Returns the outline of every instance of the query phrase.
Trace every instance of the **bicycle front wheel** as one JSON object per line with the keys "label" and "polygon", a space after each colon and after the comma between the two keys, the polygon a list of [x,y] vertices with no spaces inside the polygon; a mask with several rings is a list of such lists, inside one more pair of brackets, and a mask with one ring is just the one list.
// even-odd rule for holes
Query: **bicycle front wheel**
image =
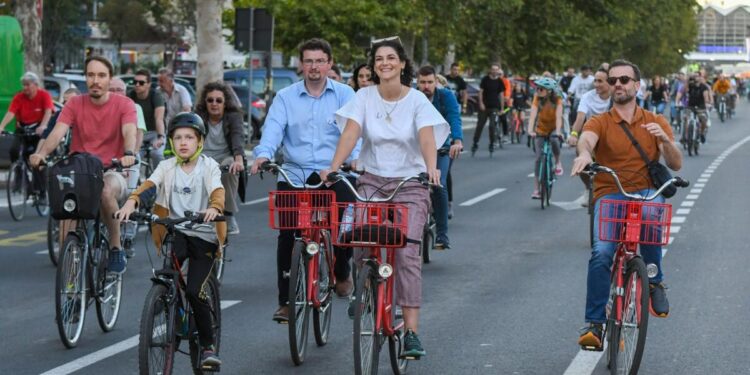
{"label": "bicycle front wheel", "polygon": [[428,218],[425,224],[422,237],[420,246],[420,250],[423,262],[426,264],[430,263],[430,252],[434,239],[434,233],[432,230],[431,215],[428,215]]}
{"label": "bicycle front wheel", "polygon": [[226,256],[228,248],[228,244],[225,243],[222,248],[221,256],[214,258],[214,265],[212,269],[213,274],[219,284],[221,284],[225,267],[227,260]]}
{"label": "bicycle front wheel", "polygon": [[539,188],[541,207],[543,209],[545,209],[545,204],[547,200],[548,190],[548,186],[547,181],[549,172],[546,166],[546,157],[540,165],[539,178]]}
{"label": "bicycle front wheel", "polygon": [[332,313],[334,283],[333,264],[333,250],[330,244],[330,236],[327,231],[321,231],[321,247],[318,254],[317,295],[321,306],[313,310],[313,329],[316,342],[318,346],[323,346],[327,344],[331,323]]}
{"label": "bicycle front wheel", "polygon": [[[404,344],[405,328],[403,327],[395,332],[394,335],[388,337],[389,353],[391,368],[395,375],[400,375],[406,373],[409,360],[402,357],[404,350],[405,342]],[[393,311],[393,322],[394,326],[397,326],[403,322],[403,316]]]}
{"label": "bicycle front wheel", "polygon": [[307,263],[304,252],[306,247],[304,241],[296,241],[293,250],[289,281],[289,322],[288,320],[290,350],[292,359],[295,365],[301,365],[304,361],[308,335],[309,313],[310,310],[307,299]]}
{"label": "bicycle front wheel", "polygon": [[355,308],[353,336],[355,375],[375,375],[378,371],[378,366],[381,343],[381,333],[376,331],[377,305],[377,274],[375,268],[370,264],[364,264],[359,273],[359,277],[353,303]]}
{"label": "bicycle front wheel", "polygon": [[47,232],[47,239],[48,253],[51,261],[53,265],[58,266],[58,259],[60,251],[60,225],[59,221],[50,216],[48,217]]}
{"label": "bicycle front wheel", "polygon": [[8,172],[8,176],[6,188],[7,194],[8,205],[11,216],[16,222],[22,220],[25,214],[26,204],[29,194],[29,185],[24,165],[22,160],[18,160],[12,164],[12,165]]}
{"label": "bicycle front wheel", "polygon": [[63,343],[68,349],[76,346],[81,335],[83,327],[87,303],[86,274],[86,258],[83,243],[76,234],[70,234],[65,238],[56,275],[56,290],[55,309],[58,332]]}
{"label": "bicycle front wheel", "polygon": [[628,261],[625,278],[625,286],[622,308],[622,321],[617,342],[616,372],[612,373],[636,375],[638,371],[645,346],[649,313],[649,295],[647,269],[642,259],[634,258]]}
{"label": "bicycle front wheel", "polygon": [[147,295],[141,317],[139,342],[138,347],[139,371],[140,375],[153,375],[157,374],[172,375],[176,345],[175,328],[176,317],[174,308],[170,310],[168,290],[164,285],[154,284]]}
{"label": "bicycle front wheel", "polygon": [[[210,307],[212,329],[213,327],[214,340],[213,340],[216,353],[218,355],[220,351],[221,321],[221,312],[219,288],[217,280],[213,277],[210,277],[207,282],[204,288],[205,296],[207,303]],[[200,359],[201,349],[198,340],[198,334],[193,334],[189,343],[190,356],[194,375],[212,374],[219,372],[220,368],[210,367],[200,367]]]}
{"label": "bicycle front wheel", "polygon": [[118,318],[121,303],[123,279],[121,275],[106,273],[106,266],[109,260],[109,243],[108,238],[101,236],[98,252],[99,257],[98,264],[98,270],[95,282],[97,318],[100,328],[105,332],[110,332],[114,327]]}
{"label": "bicycle front wheel", "polygon": [[687,126],[686,130],[686,134],[685,138],[687,146],[688,155],[691,156],[693,155],[693,144],[695,141],[695,126],[694,122],[691,121]]}

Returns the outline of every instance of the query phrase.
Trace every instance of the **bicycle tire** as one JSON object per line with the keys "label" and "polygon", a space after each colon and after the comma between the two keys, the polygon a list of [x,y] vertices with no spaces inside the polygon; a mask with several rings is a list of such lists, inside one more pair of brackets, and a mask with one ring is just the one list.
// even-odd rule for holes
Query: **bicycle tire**
{"label": "bicycle tire", "polygon": [[539,179],[539,188],[541,208],[545,210],[545,204],[547,193],[547,175],[548,171],[545,165],[546,163],[543,159],[540,164]]}
{"label": "bicycle tire", "polygon": [[61,340],[68,349],[76,346],[80,338],[83,329],[87,304],[87,291],[86,268],[87,262],[85,249],[81,246],[82,242],[77,234],[68,234],[64,242],[56,274],[56,285],[55,312],[58,331]]}
{"label": "bicycle tire", "polygon": [[221,285],[223,279],[223,275],[225,271],[225,267],[227,262],[226,254],[228,249],[228,243],[225,242],[222,247],[221,256],[214,258],[214,265],[212,268],[212,272],[217,282]]}
{"label": "bicycle tire", "polygon": [[291,266],[289,280],[289,321],[288,319],[290,353],[294,364],[298,366],[304,362],[308,335],[309,313],[310,310],[307,301],[307,263],[304,252],[306,247],[304,241],[296,241],[293,249]]}
{"label": "bicycle tire", "polygon": [[116,324],[119,314],[122,298],[122,294],[123,280],[122,275],[109,274],[106,269],[109,259],[109,242],[106,236],[101,235],[98,252],[99,257],[98,262],[98,270],[95,280],[96,284],[93,289],[96,293],[96,303],[97,319],[100,327],[103,332],[110,332]]}
{"label": "bicycle tire", "polygon": [[694,134],[695,127],[692,121],[688,124],[688,126],[686,130],[686,139],[688,155],[693,157],[693,152]]}
{"label": "bicycle tire", "polygon": [[553,158],[551,153],[547,154],[546,163],[546,194],[545,201],[548,208],[550,205],[550,201],[554,183],[555,178],[554,165]]}
{"label": "bicycle tire", "polygon": [[[392,372],[396,375],[406,374],[409,360],[401,357],[404,350],[405,344],[404,340],[405,334],[405,329],[403,328],[393,333],[395,334],[388,337],[389,355]],[[403,321],[403,317],[398,315],[397,315],[394,310],[393,315],[394,317],[392,325],[397,326]]]}
{"label": "bicycle tire", "polygon": [[48,253],[51,261],[54,266],[58,266],[58,260],[60,252],[60,243],[59,238],[60,224],[58,220],[55,220],[51,215],[48,216],[47,231],[47,239]]}
{"label": "bicycle tire", "polygon": [[333,293],[335,286],[335,277],[333,271],[333,263],[334,255],[330,240],[330,236],[327,231],[321,231],[321,241],[322,247],[319,251],[318,282],[318,299],[320,302],[320,307],[313,309],[313,330],[316,343],[319,347],[327,344],[330,331],[332,315],[333,315]]}
{"label": "bicycle tire", "polygon": [[154,284],[150,289],[146,297],[140,320],[138,350],[139,372],[142,375],[160,374],[171,375],[173,368],[176,343],[174,310],[170,312],[170,306],[166,303],[169,299],[167,287],[161,284]]}
{"label": "bicycle tire", "polygon": [[[205,289],[206,293],[206,298],[210,307],[211,317],[211,323],[213,327],[214,335],[214,346],[215,352],[218,356],[220,352],[221,324],[221,317],[220,294],[217,280],[212,275],[207,280]],[[201,368],[200,363],[201,349],[198,340],[198,334],[194,333],[190,336],[189,345],[189,349],[192,367],[194,375],[200,375],[213,374],[219,372],[219,368]],[[193,332],[197,332],[196,329],[192,329]],[[191,326],[195,326],[194,321]]]}
{"label": "bicycle tire", "polygon": [[6,186],[8,206],[11,216],[14,221],[21,221],[25,215],[26,205],[29,195],[28,190],[29,186],[24,169],[24,165],[22,160],[18,160],[13,163],[9,169],[7,182]]}
{"label": "bicycle tire", "polygon": [[610,369],[613,373],[636,375],[638,371],[644,350],[648,324],[649,310],[649,300],[648,279],[646,266],[641,258],[635,257],[627,262],[625,278],[625,292],[622,305],[623,322],[618,334],[616,365],[614,369]]}
{"label": "bicycle tire", "polygon": [[428,213],[428,218],[425,224],[423,231],[420,247],[421,256],[424,264],[430,264],[430,249],[432,242],[434,238],[431,228],[430,223],[430,216]]}
{"label": "bicycle tire", "polygon": [[619,340],[619,328],[616,322],[615,315],[611,314],[614,309],[617,290],[616,279],[618,270],[620,270],[620,263],[623,259],[619,257],[615,257],[610,275],[610,286],[607,303],[605,306],[605,313],[607,320],[605,334],[605,339],[608,343],[605,361],[607,368],[612,371],[613,367],[616,371],[617,346],[616,344]]}
{"label": "bicycle tire", "polygon": [[595,218],[594,212],[594,207],[595,203],[593,197],[593,190],[591,187],[588,191],[588,203],[589,225],[589,231],[590,247],[592,248],[594,247],[595,237],[596,234],[594,230]]}
{"label": "bicycle tire", "polygon": [[353,335],[353,342],[355,375],[376,375],[378,371],[379,358],[381,342],[381,332],[375,332],[375,322],[377,318],[377,272],[372,264],[366,262],[360,270],[354,301],[355,307]]}

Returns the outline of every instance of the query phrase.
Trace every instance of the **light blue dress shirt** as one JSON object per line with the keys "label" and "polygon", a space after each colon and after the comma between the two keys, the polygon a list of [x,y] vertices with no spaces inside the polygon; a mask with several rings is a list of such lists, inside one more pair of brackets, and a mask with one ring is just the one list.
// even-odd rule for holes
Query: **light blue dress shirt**
{"label": "light blue dress shirt", "polygon": [[[309,94],[303,80],[279,91],[275,97],[265,120],[260,143],[254,150],[255,157],[272,159],[279,146],[283,144],[284,168],[290,171],[289,175],[296,184],[302,183],[313,173],[329,168],[341,135],[335,114],[338,109],[354,98],[354,91],[350,86],[327,79],[326,87],[319,97],[314,97]],[[360,151],[361,141],[359,141],[348,160],[356,159]]]}

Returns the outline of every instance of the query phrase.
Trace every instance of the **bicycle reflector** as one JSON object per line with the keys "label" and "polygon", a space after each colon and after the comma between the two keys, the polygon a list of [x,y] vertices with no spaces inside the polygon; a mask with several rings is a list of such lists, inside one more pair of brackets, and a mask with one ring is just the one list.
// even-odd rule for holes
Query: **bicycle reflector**
{"label": "bicycle reflector", "polygon": [[378,273],[381,277],[385,279],[389,277],[393,274],[393,268],[390,264],[386,263],[383,263],[379,265],[378,269]]}
{"label": "bicycle reflector", "polygon": [[70,199],[66,199],[63,204],[63,207],[66,212],[73,213],[75,210],[77,205],[76,204],[75,200],[68,198]]}
{"label": "bicycle reflector", "polygon": [[311,242],[307,244],[306,248],[306,252],[310,255],[312,256],[318,253],[320,248],[320,247],[317,243],[313,242]]}

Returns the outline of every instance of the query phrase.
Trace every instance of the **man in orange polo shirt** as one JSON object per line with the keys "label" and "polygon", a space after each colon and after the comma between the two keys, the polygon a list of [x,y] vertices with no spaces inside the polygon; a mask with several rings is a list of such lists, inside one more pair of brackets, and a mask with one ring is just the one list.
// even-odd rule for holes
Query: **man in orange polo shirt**
{"label": "man in orange polo shirt", "polygon": [[[578,144],[579,155],[574,161],[571,175],[578,175],[595,158],[599,164],[612,168],[623,181],[628,193],[649,194],[649,190],[654,188],[645,162],[620,125],[622,123],[626,126],[651,160],[657,160],[662,157],[669,168],[676,171],[681,168],[682,160],[681,150],[675,144],[670,125],[664,117],[644,110],[636,105],[635,96],[640,86],[640,71],[636,65],[624,60],[616,60],[609,68],[608,84],[613,88],[613,109],[589,120],[585,125]],[[611,269],[617,243],[600,241],[596,237],[588,269],[586,308],[585,319],[587,324],[579,338],[579,345],[587,349],[602,350],[602,325],[606,322],[605,309],[609,294]],[[652,314],[665,318],[669,312],[669,306],[662,282],[663,276],[661,265],[662,251],[661,246],[641,245],[640,250],[645,264],[655,264],[658,268],[657,276],[649,278]],[[594,213],[595,233],[597,233],[600,198],[622,200],[626,199],[619,191],[612,177],[607,175],[598,175],[594,184],[594,194],[596,201]],[[664,198],[660,196],[654,201],[663,202]]]}

